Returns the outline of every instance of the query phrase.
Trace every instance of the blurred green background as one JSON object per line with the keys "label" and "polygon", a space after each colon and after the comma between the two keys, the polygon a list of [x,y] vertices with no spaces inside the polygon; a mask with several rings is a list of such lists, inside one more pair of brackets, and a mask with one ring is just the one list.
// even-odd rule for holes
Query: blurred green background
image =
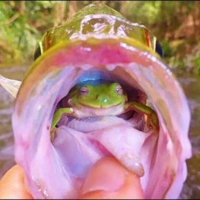
{"label": "blurred green background", "polygon": [[[101,1],[118,11],[130,21],[145,25],[159,39],[164,51],[164,60],[175,73],[187,97],[192,116],[189,134],[193,149],[193,157],[187,161],[188,171],[188,176],[180,197],[182,199],[200,199],[200,193],[200,137],[199,133],[200,127],[200,47],[200,1],[189,1]],[[0,74],[8,78],[22,80],[28,68],[33,62],[33,57],[35,49],[42,36],[49,28],[63,24],[75,13],[83,7],[93,2],[91,1],[0,1]],[[12,132],[11,119],[14,103],[14,99],[0,86],[0,178],[14,163],[13,133]]]}
{"label": "blurred green background", "polygon": [[[143,24],[153,32],[153,33],[160,41],[164,50],[165,58],[171,68],[176,68],[180,72],[185,71],[196,74],[200,74],[200,49],[200,37],[199,33],[200,23],[200,2],[196,1],[101,1],[104,3],[117,10],[129,20],[135,22]],[[77,11],[93,1],[0,1],[0,64],[19,63],[32,62],[33,57],[33,53],[38,41],[46,31],[49,28],[66,23],[67,19],[73,15]]]}

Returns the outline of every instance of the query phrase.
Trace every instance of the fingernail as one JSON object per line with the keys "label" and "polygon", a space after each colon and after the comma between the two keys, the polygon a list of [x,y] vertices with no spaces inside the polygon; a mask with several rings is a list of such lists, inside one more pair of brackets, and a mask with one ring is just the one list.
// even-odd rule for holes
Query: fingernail
{"label": "fingernail", "polygon": [[113,158],[109,157],[105,157],[100,160],[93,166],[88,175],[83,185],[82,190],[82,195],[84,195],[91,192],[98,191],[114,191],[119,189],[125,184],[125,180],[127,175],[127,171],[118,163],[118,161]]}

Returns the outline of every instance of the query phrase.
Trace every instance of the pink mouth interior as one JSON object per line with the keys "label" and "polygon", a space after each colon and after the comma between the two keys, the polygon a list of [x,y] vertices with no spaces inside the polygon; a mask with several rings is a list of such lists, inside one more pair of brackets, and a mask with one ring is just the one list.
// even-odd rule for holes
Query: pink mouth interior
{"label": "pink mouth interior", "polygon": [[[189,141],[187,136],[190,116],[189,111],[185,97],[179,85],[171,73],[156,57],[146,52],[141,51],[124,43],[111,44],[107,41],[98,46],[86,48],[87,44],[83,43],[70,47],[65,47],[47,52],[51,56],[45,56],[37,61],[35,68],[26,78],[19,92],[13,117],[13,128],[15,136],[16,161],[23,167],[26,173],[28,186],[34,198],[76,198],[77,192],[88,171],[95,162],[104,156],[113,155],[128,168],[140,175],[145,198],[176,198],[182,188],[182,184],[186,177],[185,159],[189,157],[191,152]],[[115,116],[111,117],[106,116],[92,122],[71,120],[68,125],[59,127],[55,141],[51,143],[49,134],[53,114],[60,100],[65,97],[71,88],[80,80],[95,78],[94,74],[98,75],[97,71],[104,73],[104,77],[125,85],[126,88],[142,90],[141,95],[132,97],[141,102],[146,99],[145,93],[152,103],[159,117],[160,131],[157,135],[151,132],[145,133],[133,127],[141,121],[141,117],[134,115],[134,119],[139,119],[133,122]]]}

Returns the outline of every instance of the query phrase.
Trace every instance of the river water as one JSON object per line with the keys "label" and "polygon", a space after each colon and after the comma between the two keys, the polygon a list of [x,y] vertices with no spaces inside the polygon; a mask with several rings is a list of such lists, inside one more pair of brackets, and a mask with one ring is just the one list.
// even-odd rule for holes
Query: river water
{"label": "river water", "polygon": [[[193,149],[193,154],[192,158],[187,161],[188,169],[188,176],[181,194],[179,198],[186,199],[200,199],[200,137],[200,84],[200,78],[196,77],[186,74],[182,75],[176,74],[184,90],[189,102],[189,105],[192,115],[190,130],[189,134]],[[14,165],[14,154],[13,137],[11,125],[11,117],[13,109],[14,102],[14,98],[9,94],[0,86],[0,178],[10,167]],[[0,74],[8,78],[22,80],[27,70],[26,66],[15,66],[11,67],[0,67]]]}

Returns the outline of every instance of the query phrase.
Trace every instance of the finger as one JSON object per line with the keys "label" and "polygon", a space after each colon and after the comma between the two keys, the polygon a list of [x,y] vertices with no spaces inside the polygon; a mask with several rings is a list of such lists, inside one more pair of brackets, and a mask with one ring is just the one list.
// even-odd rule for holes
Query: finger
{"label": "finger", "polygon": [[116,159],[108,157],[106,157],[97,162],[91,170],[88,175],[83,186],[81,191],[80,198],[85,199],[110,199],[108,198],[115,199],[142,199],[144,198],[143,193],[140,182],[140,178],[122,166]]}
{"label": "finger", "polygon": [[16,165],[10,169],[3,177],[0,182],[0,199],[33,199],[32,197],[27,191],[25,187],[24,180],[24,174],[23,169],[18,165]]}

